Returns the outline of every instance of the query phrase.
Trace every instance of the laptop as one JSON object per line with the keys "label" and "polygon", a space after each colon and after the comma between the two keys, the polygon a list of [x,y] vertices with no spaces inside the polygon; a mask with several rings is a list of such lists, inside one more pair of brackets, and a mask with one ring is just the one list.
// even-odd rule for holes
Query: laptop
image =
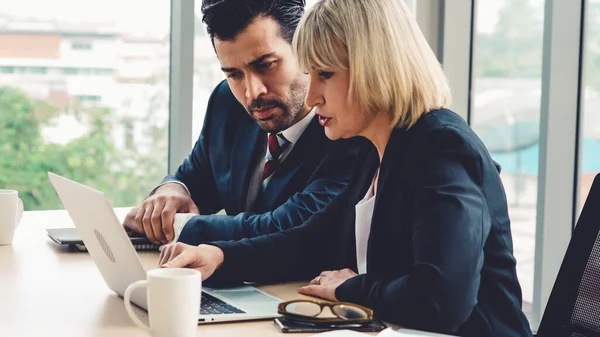
{"label": "laptop", "polygon": [[[90,255],[108,287],[122,297],[128,285],[136,281],[146,279],[146,273],[132,244],[110,203],[102,192],[60,176],[49,172],[49,178],[76,227]],[[277,307],[281,300],[263,292],[253,286],[241,286],[230,288],[213,288],[203,287],[201,302],[201,309],[197,319],[199,324],[206,323],[266,319],[278,317]],[[148,311],[146,294],[145,289],[137,289],[132,295],[132,303]]]}
{"label": "laptop", "polygon": [[[54,242],[60,245],[66,246],[71,250],[86,252],[88,251],[76,228],[50,228],[45,230],[49,238]],[[135,237],[128,237],[136,251],[155,251],[159,250],[160,246],[151,242],[147,237],[143,236]]]}

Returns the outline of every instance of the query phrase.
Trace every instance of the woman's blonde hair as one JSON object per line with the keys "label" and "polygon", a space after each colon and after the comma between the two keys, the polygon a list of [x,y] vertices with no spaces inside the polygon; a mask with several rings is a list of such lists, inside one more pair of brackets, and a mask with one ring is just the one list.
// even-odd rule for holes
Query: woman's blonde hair
{"label": "woman's blonde hair", "polygon": [[410,127],[426,112],[439,108],[446,108],[450,105],[451,97],[449,86],[441,66],[403,0],[321,0],[305,13],[300,22],[293,39],[293,47],[302,69],[339,68],[350,70],[350,89],[348,94],[349,104],[358,104],[363,111],[370,113],[387,112],[394,126]]}

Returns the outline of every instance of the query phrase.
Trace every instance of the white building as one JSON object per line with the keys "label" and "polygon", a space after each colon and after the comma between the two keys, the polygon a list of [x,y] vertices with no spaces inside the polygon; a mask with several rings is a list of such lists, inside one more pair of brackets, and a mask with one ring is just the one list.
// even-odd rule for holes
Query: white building
{"label": "white building", "polygon": [[[68,115],[73,103],[89,106],[102,106],[111,110],[111,117],[114,122],[114,141],[117,146],[134,146],[149,150],[150,145],[144,131],[151,125],[166,126],[168,120],[169,44],[168,35],[161,37],[135,37],[116,31],[114,26],[99,23],[71,24],[61,22],[0,18],[0,85],[20,88],[33,99],[48,101]],[[73,130],[73,118],[57,118],[55,126],[45,133],[49,141],[62,142],[68,141],[64,134],[78,135]]]}

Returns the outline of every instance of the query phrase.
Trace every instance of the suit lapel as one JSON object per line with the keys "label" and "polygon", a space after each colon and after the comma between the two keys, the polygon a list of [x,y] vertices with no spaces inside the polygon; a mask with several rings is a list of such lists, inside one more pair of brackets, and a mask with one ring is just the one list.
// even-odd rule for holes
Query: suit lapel
{"label": "suit lapel", "polygon": [[240,122],[235,134],[235,141],[231,155],[230,188],[232,198],[235,199],[236,213],[244,211],[247,197],[249,184],[251,177],[255,170],[262,153],[266,147],[266,133],[261,130],[256,122],[249,117]]}
{"label": "suit lapel", "polygon": [[[406,131],[405,129],[395,129],[392,133],[389,141],[384,153],[384,156],[380,166],[380,170],[379,175],[377,186],[377,195],[382,194],[379,192],[384,192],[385,187],[385,183],[388,179],[390,174],[393,170],[393,165],[395,162],[397,157],[400,156],[403,149],[403,142],[405,137]],[[374,209],[377,209],[381,199],[376,197]],[[373,214],[376,214],[375,210]]]}
{"label": "suit lapel", "polygon": [[[380,166],[379,177],[377,185],[377,191],[371,224],[370,233],[367,248],[367,265],[377,271],[379,262],[370,260],[373,252],[377,245],[372,244],[374,236],[380,233],[379,229],[386,230],[383,222],[386,221],[384,212],[378,211],[378,209],[387,203],[395,202],[386,195],[390,188],[394,188],[395,184],[390,184],[391,175],[394,171],[394,166],[398,157],[403,155],[405,138],[406,134],[406,129],[394,129],[385,150],[383,159]],[[380,221],[383,227],[379,228]]]}
{"label": "suit lapel", "polygon": [[296,143],[289,154],[273,174],[265,190],[260,193],[255,205],[256,209],[269,210],[273,208],[284,189],[290,185],[297,174],[309,161],[320,161],[325,147],[323,145],[327,140],[323,129],[319,124],[317,118],[313,118]]}

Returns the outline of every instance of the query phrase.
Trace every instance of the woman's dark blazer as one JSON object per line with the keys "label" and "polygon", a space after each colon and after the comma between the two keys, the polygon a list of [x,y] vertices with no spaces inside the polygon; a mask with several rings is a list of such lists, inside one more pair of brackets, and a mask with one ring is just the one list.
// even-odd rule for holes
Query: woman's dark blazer
{"label": "woman's dark blazer", "polygon": [[[338,300],[352,302],[372,308],[381,319],[410,328],[475,337],[492,336],[510,337],[531,335],[528,322],[521,309],[521,291],[516,273],[507,203],[498,168],[481,141],[461,117],[448,110],[434,110],[424,115],[409,129],[394,129],[382,159],[367,254],[367,273],[350,279],[338,287],[335,293]],[[357,272],[355,233],[355,205],[363,198],[371,184],[379,163],[378,152],[374,149],[364,160],[364,167],[353,176],[347,190],[301,226],[282,232],[236,242],[212,242],[224,251],[225,262],[207,283],[215,285],[241,281],[272,282],[313,278],[322,271],[349,268]]]}

